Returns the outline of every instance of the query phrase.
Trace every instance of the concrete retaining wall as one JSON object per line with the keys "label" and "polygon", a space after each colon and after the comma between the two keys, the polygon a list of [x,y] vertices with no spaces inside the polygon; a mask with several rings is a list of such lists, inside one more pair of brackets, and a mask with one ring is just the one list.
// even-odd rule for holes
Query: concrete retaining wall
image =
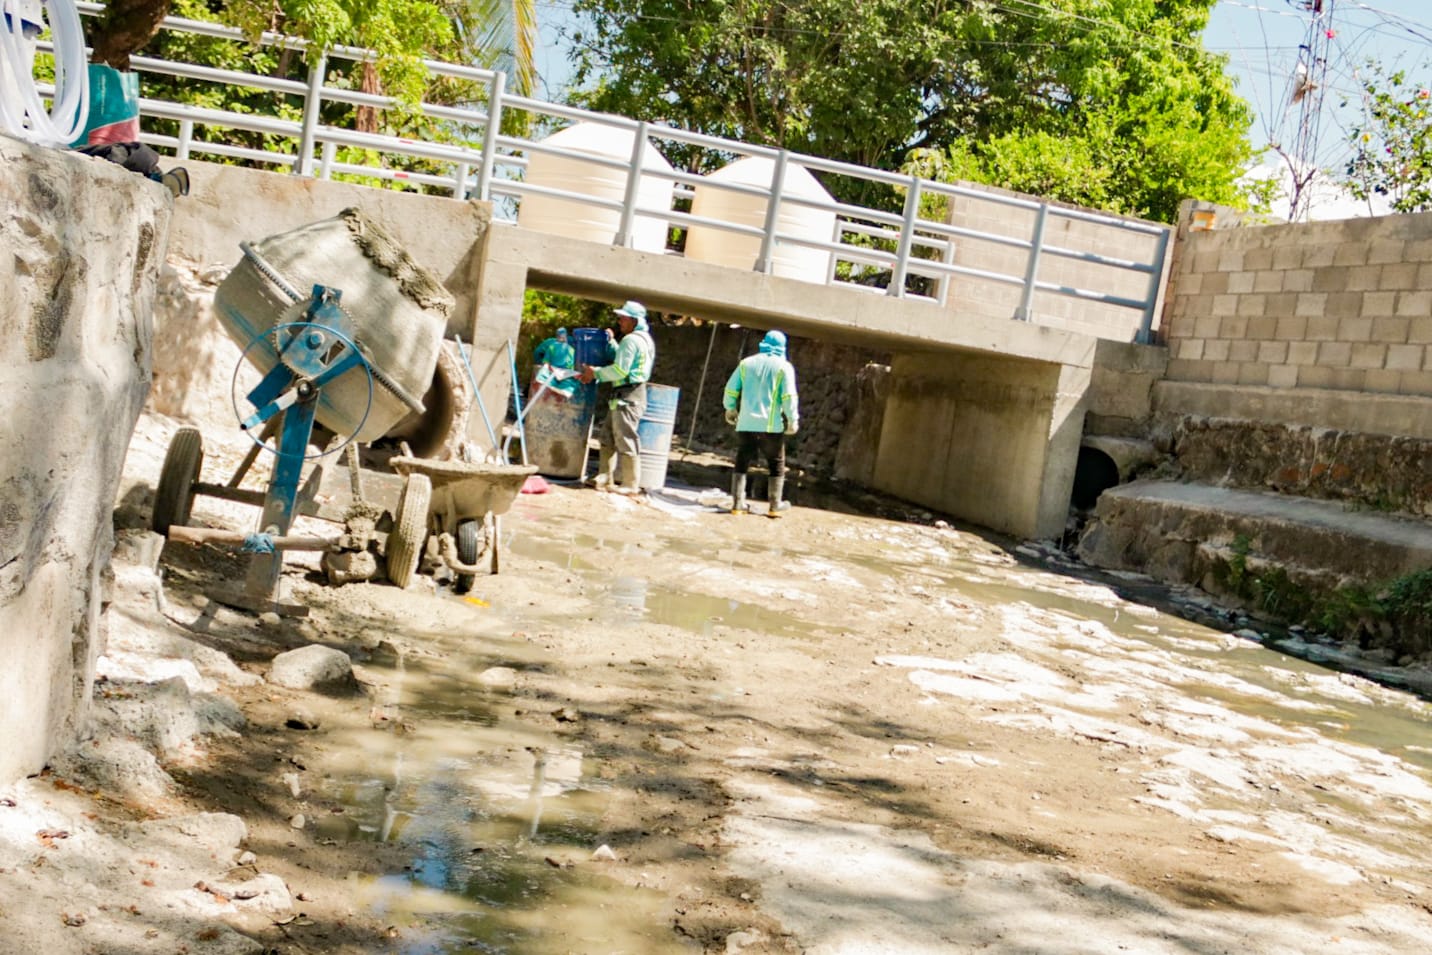
{"label": "concrete retaining wall", "polygon": [[12,260],[0,272],[0,386],[6,412],[0,424],[0,660],[0,782],[39,771],[51,754],[81,731],[101,643],[101,580],[112,547],[111,514],[128,443],[149,384],[152,300],[168,237],[172,198],[165,188],[105,161],[36,147],[0,136],[0,244]]}

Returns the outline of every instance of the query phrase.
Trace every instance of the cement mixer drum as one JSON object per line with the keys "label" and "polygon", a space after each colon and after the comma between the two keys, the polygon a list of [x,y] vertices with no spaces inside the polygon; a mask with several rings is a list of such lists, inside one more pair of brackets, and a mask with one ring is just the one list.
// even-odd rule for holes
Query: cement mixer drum
{"label": "cement mixer drum", "polygon": [[267,374],[279,360],[273,347],[247,347],[287,320],[296,302],[307,301],[315,284],[342,290],[342,306],[352,320],[353,337],[371,367],[375,381],[371,404],[363,376],[341,376],[323,390],[316,412],[317,421],[331,431],[365,443],[382,437],[410,412],[423,413],[422,398],[431,384],[454,299],[435,275],[412,260],[391,234],[354,207],[334,217],[242,245],[244,256],[215,291],[215,308],[221,323],[261,374]]}

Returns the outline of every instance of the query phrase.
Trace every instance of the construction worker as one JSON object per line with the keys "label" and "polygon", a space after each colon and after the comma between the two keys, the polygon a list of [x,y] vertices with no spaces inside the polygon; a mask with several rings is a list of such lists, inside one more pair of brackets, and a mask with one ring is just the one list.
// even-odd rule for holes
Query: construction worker
{"label": "construction worker", "polygon": [[726,421],[737,429],[737,448],[732,481],[732,514],[745,513],[748,470],[758,451],[765,457],[769,473],[768,516],[776,519],[790,505],[783,501],[786,439],[798,431],[799,413],[795,370],[786,357],[786,335],[773,329],[765,335],[756,354],[743,359],[728,379],[723,398]]}
{"label": "construction worker", "polygon": [[575,369],[575,350],[569,342],[567,329],[559,326],[554,335],[542,341],[533,352],[534,384],[529,394],[535,397],[542,385],[567,397],[575,393],[578,383],[575,374],[563,375],[563,371]]}
{"label": "construction worker", "polygon": [[[615,311],[622,337],[616,342],[608,332],[607,364],[602,366],[582,365],[580,380],[585,383],[596,381],[610,384],[609,412],[602,431],[597,484],[623,494],[634,495],[640,492],[638,424],[646,408],[646,384],[650,378],[655,357],[655,346],[649,330],[645,306],[636,301],[628,301]],[[614,457],[617,470],[613,476],[612,467]]]}

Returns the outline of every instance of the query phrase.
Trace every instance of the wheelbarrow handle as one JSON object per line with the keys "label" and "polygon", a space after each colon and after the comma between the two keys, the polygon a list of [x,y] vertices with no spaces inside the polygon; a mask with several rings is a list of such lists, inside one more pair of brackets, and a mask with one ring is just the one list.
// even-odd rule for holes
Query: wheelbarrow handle
{"label": "wheelbarrow handle", "polygon": [[[213,543],[243,545],[250,535],[242,532],[220,529],[192,527],[171,524],[168,531],[168,539],[182,543],[196,544]],[[340,539],[292,536],[277,536],[270,538],[274,549],[291,550],[335,551],[340,549]]]}

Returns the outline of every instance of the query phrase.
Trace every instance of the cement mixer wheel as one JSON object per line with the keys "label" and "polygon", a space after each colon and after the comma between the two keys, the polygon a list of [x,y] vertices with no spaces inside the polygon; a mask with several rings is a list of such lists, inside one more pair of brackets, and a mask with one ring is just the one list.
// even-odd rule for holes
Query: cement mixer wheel
{"label": "cement mixer wheel", "polygon": [[[464,564],[471,566],[477,562],[482,548],[482,538],[485,530],[484,521],[476,519],[469,519],[461,522],[457,527],[456,543],[458,559]],[[475,575],[459,573],[454,584],[454,591],[459,594],[468,593],[475,581]]]}
{"label": "cement mixer wheel", "polygon": [[203,458],[202,437],[197,428],[183,427],[176,432],[172,439],[162,466],[151,515],[151,526],[155,532],[166,536],[171,525],[186,525],[190,519],[194,496],[192,488],[200,474]]}
{"label": "cement mixer wheel", "polygon": [[414,473],[406,477],[392,528],[387,540],[386,553],[388,579],[397,587],[406,589],[417,569],[427,532],[431,492],[431,481],[427,475]]}

